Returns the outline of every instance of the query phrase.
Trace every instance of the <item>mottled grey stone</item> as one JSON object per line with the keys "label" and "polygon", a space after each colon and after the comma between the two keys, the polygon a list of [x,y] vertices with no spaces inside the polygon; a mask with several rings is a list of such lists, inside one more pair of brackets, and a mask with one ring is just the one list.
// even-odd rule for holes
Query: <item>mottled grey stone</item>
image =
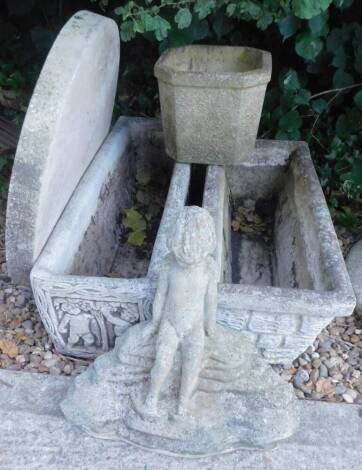
{"label": "mottled grey stone", "polygon": [[25,117],[14,163],[9,192],[7,212],[6,241],[7,268],[12,279],[15,283],[29,284],[29,273],[81,177],[108,133],[111,121],[118,76],[119,58],[119,34],[117,24],[111,19],[85,11],[80,11],[73,16],[62,29],[48,55],[38,80]]}
{"label": "mottled grey stone", "polygon": [[[270,363],[290,362],[312,344],[319,332],[336,316],[350,315],[356,303],[326,203],[306,145],[302,143],[267,141],[257,141],[255,150],[248,161],[233,167],[208,166],[202,200],[203,207],[209,210],[215,221],[217,241],[216,259],[220,275],[217,319],[220,324],[248,332],[249,339],[258,346]],[[168,251],[167,239],[179,213],[187,202],[191,176],[191,164],[175,163],[168,194],[146,277],[107,278],[102,275],[109,270],[117,251],[117,222],[119,214],[128,204],[132,205],[128,188],[133,175],[132,164],[147,161],[154,166],[160,161],[172,166],[173,161],[165,156],[160,124],[157,120],[137,118],[121,118],[108,137],[82,179],[47,243],[32,273],[35,298],[44,322],[58,349],[65,353],[83,357],[93,357],[113,347],[116,336],[128,326],[140,320],[150,318],[153,298],[162,260]],[[268,267],[271,276],[263,278],[263,285],[247,283],[245,276],[233,277],[233,266],[241,254],[231,242],[230,229],[231,211],[229,201],[230,191],[236,201],[245,199],[255,201],[274,198],[277,202],[276,207],[274,241],[270,248],[273,261]],[[69,343],[69,323],[63,333],[58,330],[63,316],[61,302],[68,300],[84,318],[81,322],[96,340],[88,347],[86,333],[73,345]]]}
{"label": "mottled grey stone", "polygon": [[361,240],[354,244],[349,253],[346,260],[347,269],[349,274],[356,297],[357,301],[356,307],[356,311],[359,316],[362,316],[362,240]]}
{"label": "mottled grey stone", "polygon": [[158,79],[166,151],[171,157],[180,162],[226,165],[236,165],[249,158],[251,152],[254,148],[266,87],[271,75],[271,57],[270,53],[256,49],[244,47],[214,46],[197,45],[167,50],[155,64],[155,74]]}
{"label": "mottled grey stone", "polygon": [[276,470],[289,469],[292,461],[293,470],[304,470],[308,468],[323,470],[350,468],[359,468],[362,457],[361,425],[362,406],[308,401],[300,401],[301,422],[298,432],[289,440],[281,442],[274,448],[259,450],[245,450],[210,458],[190,459],[154,454],[122,442],[106,441],[90,437],[66,422],[63,417],[59,405],[73,379],[69,378],[0,370],[0,470],[62,470],[66,468],[78,468],[84,470],[112,470],[116,468],[138,470],[176,470],[180,469],[195,470],[205,469]]}
{"label": "mottled grey stone", "polygon": [[214,219],[206,209],[196,206],[184,207],[168,235],[169,252],[164,258],[157,284],[151,320],[131,327],[117,339],[113,351],[102,355],[74,382],[61,406],[67,419],[85,431],[100,438],[124,440],[161,453],[167,451],[175,455],[201,456],[214,455],[241,448],[264,447],[291,436],[298,426],[299,410],[291,385],[284,382],[259,355],[257,348],[248,338],[246,334],[216,325],[217,287],[220,271],[214,257],[217,240]]}

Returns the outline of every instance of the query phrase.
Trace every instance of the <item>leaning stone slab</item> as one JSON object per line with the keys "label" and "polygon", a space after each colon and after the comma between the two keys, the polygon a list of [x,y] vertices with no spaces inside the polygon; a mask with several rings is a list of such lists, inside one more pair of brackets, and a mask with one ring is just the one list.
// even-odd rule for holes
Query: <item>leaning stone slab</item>
{"label": "leaning stone slab", "polygon": [[80,11],[72,17],[60,32],[46,60],[30,102],[21,133],[14,164],[10,186],[7,213],[6,242],[7,268],[14,282],[28,285],[30,270],[40,253],[81,177],[108,133],[111,121],[118,76],[119,58],[119,35],[116,23],[111,19],[85,11]]}
{"label": "leaning stone slab", "polygon": [[357,302],[356,305],[356,311],[358,315],[362,316],[362,240],[361,240],[354,244],[349,253],[346,260],[346,265],[356,297]]}
{"label": "leaning stone slab", "polygon": [[324,470],[348,468],[359,468],[362,457],[361,424],[362,407],[357,405],[337,404],[308,401],[300,401],[301,422],[298,432],[289,440],[269,449],[249,451],[245,450],[210,458],[188,459],[155,454],[129,444],[92,438],[76,428],[68,424],[62,416],[59,404],[64,397],[72,379],[45,375],[0,370],[0,470],[62,470],[66,468],[78,468],[84,470],[113,470],[117,468],[125,469],[172,470],[182,469],[193,470],[205,469],[276,470],[290,469],[297,470],[313,469]]}

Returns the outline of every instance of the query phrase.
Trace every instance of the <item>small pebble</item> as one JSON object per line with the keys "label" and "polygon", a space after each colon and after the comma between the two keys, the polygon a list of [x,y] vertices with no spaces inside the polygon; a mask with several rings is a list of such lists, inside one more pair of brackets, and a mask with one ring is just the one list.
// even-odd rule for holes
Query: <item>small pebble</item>
{"label": "small pebble", "polygon": [[45,361],[46,360],[52,359],[53,355],[51,351],[46,351],[43,357],[44,357]]}
{"label": "small pebble", "polygon": [[319,368],[319,376],[323,378],[327,378],[329,374],[328,375],[328,370],[326,366],[322,363],[321,364]]}
{"label": "small pebble", "polygon": [[343,400],[347,403],[348,403],[352,404],[354,401],[353,397],[349,394],[348,393],[344,393],[342,396]]}
{"label": "small pebble", "polygon": [[343,384],[338,384],[335,391],[336,395],[344,395],[342,394],[346,393],[347,389]]}

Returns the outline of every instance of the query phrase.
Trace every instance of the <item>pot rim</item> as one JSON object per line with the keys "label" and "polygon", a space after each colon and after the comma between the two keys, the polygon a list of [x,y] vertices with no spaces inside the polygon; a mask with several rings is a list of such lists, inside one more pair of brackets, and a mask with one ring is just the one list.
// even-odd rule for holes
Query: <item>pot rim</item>
{"label": "pot rim", "polygon": [[[187,87],[222,88],[228,89],[229,88],[240,89],[253,87],[267,84],[270,81],[272,69],[272,58],[270,53],[260,49],[248,47],[200,45],[192,45],[179,48],[172,48],[163,53],[157,61],[154,68],[154,73],[159,81],[176,86]],[[208,51],[215,49],[221,50],[222,49],[242,53],[259,53],[261,66],[247,71],[240,72],[230,71],[220,72],[194,71],[178,69],[169,64],[170,57],[184,53],[191,49]]]}

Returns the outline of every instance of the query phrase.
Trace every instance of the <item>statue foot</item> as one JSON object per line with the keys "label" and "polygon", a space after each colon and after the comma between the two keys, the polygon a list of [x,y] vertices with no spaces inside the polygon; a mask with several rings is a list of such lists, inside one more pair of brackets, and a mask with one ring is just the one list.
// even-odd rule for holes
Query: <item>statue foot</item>
{"label": "statue foot", "polygon": [[153,419],[159,417],[160,414],[157,405],[157,400],[146,398],[146,400],[142,402],[139,398],[138,396],[136,399],[132,399],[133,406],[136,412],[143,418],[149,419]]}
{"label": "statue foot", "polygon": [[184,417],[188,416],[188,402],[184,401],[186,402],[180,402],[178,405],[176,416],[180,418],[184,418]]}

